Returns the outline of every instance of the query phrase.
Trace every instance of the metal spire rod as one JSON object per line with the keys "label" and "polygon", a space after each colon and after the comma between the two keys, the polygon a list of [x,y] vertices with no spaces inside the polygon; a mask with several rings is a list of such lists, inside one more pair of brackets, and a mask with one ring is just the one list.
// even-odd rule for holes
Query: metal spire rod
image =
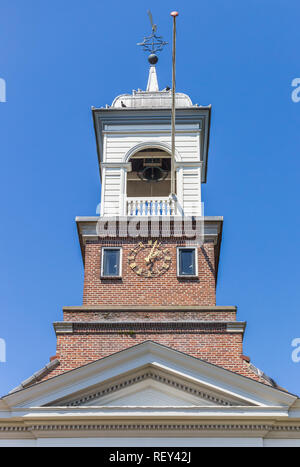
{"label": "metal spire rod", "polygon": [[174,11],[170,13],[173,18],[173,42],[172,65],[172,134],[171,138],[172,142],[172,147],[171,170],[171,196],[176,196],[175,193],[175,132],[176,130],[175,126],[176,122],[176,19],[179,13]]}

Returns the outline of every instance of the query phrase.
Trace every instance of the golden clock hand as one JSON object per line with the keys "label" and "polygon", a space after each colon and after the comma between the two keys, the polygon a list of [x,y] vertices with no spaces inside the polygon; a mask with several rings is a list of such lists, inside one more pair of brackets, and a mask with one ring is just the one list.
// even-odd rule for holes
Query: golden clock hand
{"label": "golden clock hand", "polygon": [[153,256],[150,256],[149,261],[147,257],[146,259],[146,263],[148,264],[151,263],[153,266],[154,261],[158,259],[161,259],[162,252],[160,251],[156,251],[156,252],[151,255]]}
{"label": "golden clock hand", "polygon": [[148,264],[150,262],[150,258],[151,258],[155,248],[157,244],[157,240],[156,240],[150,252],[150,253],[147,258],[145,258],[146,263]]}
{"label": "golden clock hand", "polygon": [[157,240],[156,240],[152,248],[149,256],[153,256],[152,255],[155,249],[157,244]]}

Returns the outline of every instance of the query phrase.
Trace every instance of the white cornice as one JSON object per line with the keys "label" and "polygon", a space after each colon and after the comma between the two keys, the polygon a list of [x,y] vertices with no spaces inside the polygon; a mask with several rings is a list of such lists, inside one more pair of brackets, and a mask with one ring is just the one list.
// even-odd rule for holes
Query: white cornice
{"label": "white cornice", "polygon": [[162,420],[175,418],[180,421],[188,419],[192,420],[220,420],[237,419],[261,421],[262,420],[275,419],[288,420],[288,407],[249,407],[245,406],[239,407],[201,406],[171,406],[167,407],[159,406],[140,406],[136,407],[132,406],[128,407],[119,406],[81,406],[79,407],[33,407],[26,409],[20,409],[16,408],[11,410],[10,418],[19,420],[23,418],[32,423],[42,421],[45,423],[55,419],[58,422],[63,419],[71,422],[73,420],[86,421],[91,419],[105,421],[117,419],[136,420]]}
{"label": "white cornice", "polygon": [[244,333],[246,326],[246,322],[240,322],[237,321],[233,322],[227,322],[227,332],[230,333]]}
{"label": "white cornice", "polygon": [[78,438],[89,438],[94,437],[100,439],[104,437],[125,437],[129,438],[148,437],[160,438],[167,436],[171,437],[198,438],[214,437],[227,438],[230,445],[230,438],[249,438],[258,437],[266,439],[300,439],[300,424],[291,422],[283,423],[275,420],[246,420],[239,418],[227,422],[221,418],[213,421],[201,420],[184,421],[174,418],[164,422],[155,419],[142,421],[126,420],[105,421],[102,423],[96,420],[86,419],[85,421],[59,420],[32,421],[28,419],[22,423],[0,424],[0,439],[15,439],[24,440],[42,438]]}
{"label": "white cornice", "polygon": [[73,323],[64,321],[65,322],[59,322],[53,323],[54,328],[57,335],[60,334],[72,334],[73,332]]}

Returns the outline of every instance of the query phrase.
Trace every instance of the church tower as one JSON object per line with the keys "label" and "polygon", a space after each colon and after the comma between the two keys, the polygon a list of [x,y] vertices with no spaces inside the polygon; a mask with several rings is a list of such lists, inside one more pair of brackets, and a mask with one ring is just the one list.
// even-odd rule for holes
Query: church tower
{"label": "church tower", "polygon": [[[45,367],[26,380],[0,400],[0,446],[102,446],[106,447],[171,446],[300,446],[300,399],[279,387],[272,379],[253,365],[243,353],[244,322],[237,321],[237,307],[216,305],[216,287],[221,246],[223,217],[204,216],[201,188],[207,178],[211,107],[194,105],[188,95],[167,88],[160,90],[156,71],[157,55],[164,43],[152,23],[152,33],[141,45],[151,53],[147,88],[118,96],[110,106],[92,109],[101,182],[101,202],[99,216],[76,218],[84,270],[83,304],[79,306],[66,306],[63,310],[63,320],[54,324],[57,341],[56,354]],[[175,134],[171,118],[174,101],[176,110]]]}
{"label": "church tower", "polygon": [[[236,321],[236,306],[216,306],[216,288],[223,222],[222,217],[203,216],[201,187],[207,178],[211,107],[194,105],[188,95],[177,92],[175,97],[176,111],[175,158],[172,165],[171,121],[172,89],[159,89],[156,66],[158,59],[156,52],[165,43],[153,33],[150,49],[148,37],[142,45],[150,52],[149,60],[150,66],[146,90],[139,90],[116,97],[111,106],[92,109],[101,181],[100,217],[80,217],[76,218],[84,268],[83,306],[64,307],[64,320],[54,324],[57,340],[56,367],[43,378],[49,378],[148,341],[157,343],[204,360],[266,384],[272,383],[250,364],[242,349],[245,323]],[[174,180],[175,193],[172,193],[172,176]]]}

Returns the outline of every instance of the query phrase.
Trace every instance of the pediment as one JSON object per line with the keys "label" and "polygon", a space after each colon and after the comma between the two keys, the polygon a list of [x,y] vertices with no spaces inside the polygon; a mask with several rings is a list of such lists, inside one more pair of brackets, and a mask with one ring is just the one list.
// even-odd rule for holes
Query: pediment
{"label": "pediment", "polygon": [[162,370],[155,365],[151,364],[139,370],[105,382],[98,386],[94,387],[60,400],[52,402],[49,406],[76,407],[84,406],[103,407],[120,407],[124,406],[139,407],[170,406],[168,407],[183,406],[224,406],[245,405],[245,402],[240,399],[231,397],[221,392],[206,389],[198,383],[190,381],[177,375],[172,374],[166,369]]}
{"label": "pediment", "polygon": [[238,409],[238,407],[259,408],[289,407],[297,397],[283,391],[263,384],[177,351],[151,341],[147,341],[94,362],[6,396],[1,400],[6,411],[13,408],[34,410],[33,408],[49,408],[50,412],[56,407],[60,410],[66,409],[77,412],[82,407],[83,411],[93,407],[101,407],[105,410],[114,410],[114,407],[151,407],[177,408],[185,406],[190,409],[203,407],[207,410],[219,407]]}

